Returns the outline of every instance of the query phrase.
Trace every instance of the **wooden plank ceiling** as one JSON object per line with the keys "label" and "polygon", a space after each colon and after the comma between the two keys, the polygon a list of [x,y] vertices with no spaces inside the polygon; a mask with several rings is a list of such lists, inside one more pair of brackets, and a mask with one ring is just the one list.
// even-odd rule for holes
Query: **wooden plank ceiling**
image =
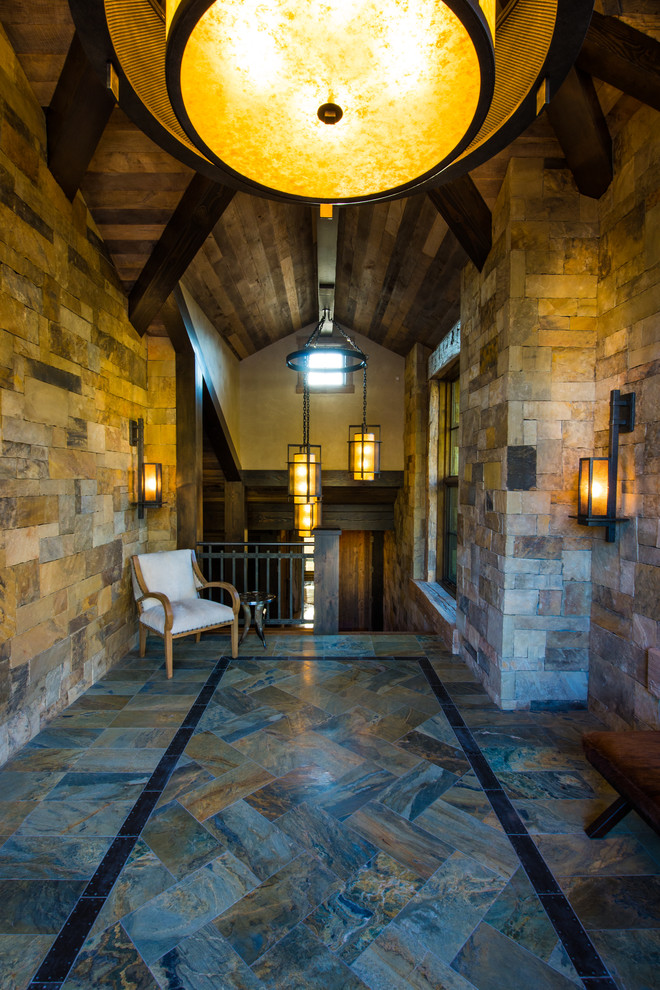
{"label": "wooden plank ceiling", "polygon": [[[458,317],[460,271],[469,258],[454,234],[457,224],[470,224],[470,217],[442,210],[441,200],[420,195],[391,203],[344,207],[340,209],[335,317],[341,324],[405,356],[415,341],[434,348]],[[236,355],[241,359],[317,320],[315,220],[311,207],[283,204],[240,193],[234,195],[210,233],[202,231],[200,248],[182,279]],[[191,170],[154,144],[116,107],[112,112],[83,178],[81,190],[128,295],[145,267],[193,176]],[[0,0],[0,18],[40,104],[49,107],[75,32],[66,0]],[[568,157],[545,113],[505,151],[471,173],[475,192],[492,209],[511,155],[551,159],[557,164]],[[647,0],[601,0],[596,9],[615,15],[652,38],[659,35],[660,19]],[[633,98],[597,79],[595,91],[611,132],[636,103]],[[148,332],[166,333],[157,317]]]}

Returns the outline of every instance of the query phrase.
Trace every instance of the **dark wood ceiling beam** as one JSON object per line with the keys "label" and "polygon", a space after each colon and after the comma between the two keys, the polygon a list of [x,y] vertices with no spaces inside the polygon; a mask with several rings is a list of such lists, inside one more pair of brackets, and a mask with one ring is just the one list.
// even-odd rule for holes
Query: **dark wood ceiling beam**
{"label": "dark wood ceiling beam", "polygon": [[75,33],[62,71],[46,113],[47,131],[48,163],[50,170],[69,200],[73,200],[79,188],[114,107],[115,97],[99,78],[87,58],[77,34]]}
{"label": "dark wood ceiling beam", "polygon": [[591,76],[573,66],[548,107],[549,118],[580,192],[584,195],[597,199],[605,192],[613,178],[612,143],[607,124],[599,102]]}
{"label": "dark wood ceiling beam", "polygon": [[490,210],[470,176],[464,175],[451,180],[440,187],[428,191],[428,196],[476,267],[481,271],[492,246],[492,215]]}
{"label": "dark wood ceiling beam", "polygon": [[607,16],[594,12],[586,37],[576,63],[579,68],[660,111],[660,42],[641,32],[615,17]]}
{"label": "dark wood ceiling beam", "polygon": [[217,223],[234,196],[234,190],[229,189],[197,173],[190,182],[129,295],[129,318],[139,334],[143,335]]}

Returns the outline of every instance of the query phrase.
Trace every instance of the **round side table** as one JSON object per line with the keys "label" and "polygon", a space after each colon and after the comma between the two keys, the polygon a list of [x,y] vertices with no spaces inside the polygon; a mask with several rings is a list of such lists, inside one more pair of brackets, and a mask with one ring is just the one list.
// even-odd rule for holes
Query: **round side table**
{"label": "round side table", "polygon": [[270,602],[274,600],[276,596],[273,594],[267,594],[256,591],[242,592],[239,596],[243,608],[244,622],[242,633],[239,641],[239,645],[244,642],[253,620],[256,631],[265,649],[266,647],[265,638],[263,626],[265,610]]}

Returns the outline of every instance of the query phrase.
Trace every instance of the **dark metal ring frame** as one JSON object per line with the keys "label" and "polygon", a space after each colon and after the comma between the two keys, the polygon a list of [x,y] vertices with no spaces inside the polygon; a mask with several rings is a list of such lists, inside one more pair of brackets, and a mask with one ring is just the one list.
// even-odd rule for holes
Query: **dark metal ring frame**
{"label": "dark metal ring frame", "polygon": [[[557,0],[556,27],[545,58],[533,83],[514,111],[479,145],[456,161],[447,164],[440,163],[428,173],[398,188],[374,195],[341,201],[351,203],[389,201],[440,186],[445,182],[468,172],[489,159],[505,147],[529,125],[536,116],[536,90],[543,79],[549,80],[551,96],[557,91],[578,54],[591,19],[593,0]],[[251,181],[220,164],[205,159],[200,152],[189,147],[160,121],[146,104],[124,70],[114,48],[105,14],[105,0],[68,0],[75,25],[90,62],[101,79],[105,80],[108,62],[112,62],[120,78],[120,104],[125,113],[147,134],[173,156],[207,177],[239,190],[270,199],[311,204],[320,200],[280,193]],[[148,51],[152,39],[146,39],[143,48]],[[198,0],[207,8],[213,0]],[[153,0],[142,0],[147,5],[155,9]],[[460,0],[448,0],[451,7]],[[160,30],[164,31],[164,24],[160,16]],[[164,79],[163,94],[167,98]]]}
{"label": "dark metal ring frame", "polygon": [[[332,321],[333,326],[346,340],[350,346],[334,346],[327,348],[333,352],[344,356],[347,362],[341,370],[346,374],[357,371],[367,366],[368,357],[351,337],[336,321]],[[303,348],[290,353],[286,359],[286,363],[289,368],[300,373],[305,373],[309,370],[307,360],[312,353],[318,353],[322,351],[324,346],[318,344],[322,326],[327,322],[324,317],[316,326]]]}

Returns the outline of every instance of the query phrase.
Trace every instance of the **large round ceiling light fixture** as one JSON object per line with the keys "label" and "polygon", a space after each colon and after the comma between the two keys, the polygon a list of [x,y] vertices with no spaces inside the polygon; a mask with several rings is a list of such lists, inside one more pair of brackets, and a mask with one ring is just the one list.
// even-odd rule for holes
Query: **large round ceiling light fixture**
{"label": "large round ceiling light fixture", "polygon": [[360,202],[397,198],[438,185],[492,157],[526,127],[537,113],[539,93],[554,95],[579,50],[591,16],[591,0],[91,0],[69,0],[76,26],[91,63],[104,78],[110,61],[119,75],[119,103],[129,116],[166,149],[198,171],[236,188],[263,195],[312,203]]}
{"label": "large round ceiling light fixture", "polygon": [[382,194],[421,179],[464,149],[483,123],[492,99],[495,69],[493,40],[495,0],[447,0],[214,0],[167,0],[166,80],[173,108],[190,141],[211,161],[268,188],[284,194],[335,201]]}

